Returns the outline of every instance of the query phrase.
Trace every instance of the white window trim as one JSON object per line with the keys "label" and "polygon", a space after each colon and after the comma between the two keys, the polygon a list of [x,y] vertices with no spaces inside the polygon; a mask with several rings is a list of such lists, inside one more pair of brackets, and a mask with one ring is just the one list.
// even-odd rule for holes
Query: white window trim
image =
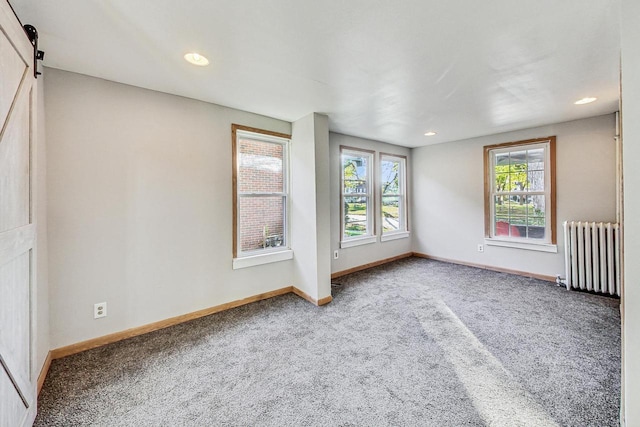
{"label": "white window trim", "polygon": [[[409,237],[408,222],[408,211],[406,178],[407,174],[407,157],[390,154],[380,153],[379,167],[380,182],[377,187],[381,187],[382,181],[381,172],[382,174],[382,162],[385,161],[399,162],[401,170],[399,177],[399,194],[390,194],[384,195],[381,188],[377,189],[380,193],[380,207],[379,212],[381,226],[380,224],[381,242]],[[395,196],[399,197],[400,201],[399,229],[391,231],[384,231],[383,200],[385,196]]]}
{"label": "white window trim", "polygon": [[[341,234],[340,247],[344,248],[362,245],[377,242],[377,237],[375,227],[375,211],[374,172],[375,153],[369,150],[340,146],[340,172],[341,176],[340,181],[340,208]],[[367,230],[367,234],[358,236],[348,237],[345,236],[345,227],[344,216],[345,218],[344,205],[345,197],[359,197],[367,197],[367,208],[366,212]],[[367,177],[366,179],[367,189],[366,193],[344,193],[344,179],[343,156],[344,154],[356,157],[367,157]]]}
{"label": "white window trim", "polygon": [[364,245],[378,242],[377,241],[377,236],[367,236],[363,237],[359,236],[357,237],[351,238],[348,240],[344,240],[340,242],[340,248],[347,248]]}
{"label": "white window trim", "polygon": [[[294,254],[291,249],[290,192],[290,139],[264,133],[250,131],[239,128],[235,132],[236,163],[234,166],[237,179],[239,179],[240,155],[239,157],[240,139],[247,139],[283,145],[284,150],[283,155],[283,192],[260,192],[240,194],[236,186],[234,195],[237,207],[236,218],[237,224],[236,237],[235,235],[237,253],[232,262],[233,269],[243,268],[292,259]],[[245,251],[241,251],[241,233],[239,229],[240,203],[240,197],[278,196],[284,198],[284,207],[285,211],[283,228],[285,245],[281,247]]]}
{"label": "white window trim", "polygon": [[391,232],[383,233],[381,236],[381,242],[383,242],[401,239],[410,237],[411,232],[407,231],[393,231],[395,232]]}
{"label": "white window trim", "polygon": [[[513,248],[534,250],[546,252],[557,252],[557,245],[552,243],[551,202],[552,197],[551,176],[551,142],[544,137],[541,142],[535,142],[510,145],[503,148],[498,147],[489,149],[488,153],[489,157],[489,172],[490,188],[489,193],[490,221],[489,236],[485,237],[485,244],[492,246],[510,247]],[[508,195],[544,195],[545,199],[545,240],[522,237],[495,236],[495,197],[499,195]],[[495,191],[495,160],[496,154],[530,149],[543,147],[545,155],[544,183],[545,191],[525,192],[503,192],[499,193]]]}
{"label": "white window trim", "polygon": [[274,251],[266,253],[261,253],[253,255],[245,256],[241,258],[234,258],[232,266],[233,270],[250,267],[293,259],[294,253],[291,249],[285,249],[287,250]]}
{"label": "white window trim", "polygon": [[502,240],[497,238],[485,238],[485,245],[489,246],[506,247],[511,248],[543,252],[558,253],[557,244],[543,243],[534,243],[531,241]]}

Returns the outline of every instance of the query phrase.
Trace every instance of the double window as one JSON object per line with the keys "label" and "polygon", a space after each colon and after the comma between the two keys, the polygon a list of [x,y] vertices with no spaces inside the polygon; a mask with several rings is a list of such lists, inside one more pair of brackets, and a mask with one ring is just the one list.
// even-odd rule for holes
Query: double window
{"label": "double window", "polygon": [[515,142],[484,147],[485,151],[485,232],[486,238],[498,241],[545,245],[552,245],[556,243],[555,220],[555,137]]}
{"label": "double window", "polygon": [[[387,154],[380,154],[379,165],[375,166],[375,152],[351,147],[341,147],[341,216],[342,220],[341,235],[341,244],[342,248],[377,242],[377,226],[381,224],[381,241],[407,237],[406,162],[406,157]],[[376,210],[376,203],[380,203],[380,209]],[[374,188],[380,188],[379,193],[374,192]],[[378,174],[378,179],[375,178],[374,169]]]}
{"label": "double window", "polygon": [[[234,268],[258,264],[275,260],[257,256],[287,252],[289,248],[289,196],[288,171],[289,135],[232,125],[233,138],[234,194],[234,240],[233,244]],[[258,259],[247,263],[246,258]]]}

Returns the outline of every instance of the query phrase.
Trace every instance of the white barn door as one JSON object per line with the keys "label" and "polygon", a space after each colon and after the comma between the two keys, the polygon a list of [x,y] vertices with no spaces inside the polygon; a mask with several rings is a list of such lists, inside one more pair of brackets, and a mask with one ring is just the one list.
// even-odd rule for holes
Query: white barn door
{"label": "white barn door", "polygon": [[0,7],[0,426],[31,426],[36,414],[36,381],[33,371],[35,323],[34,283],[35,279],[35,230],[33,204],[33,155],[34,147],[36,89],[33,66],[33,48],[19,22],[6,1],[0,0]]}

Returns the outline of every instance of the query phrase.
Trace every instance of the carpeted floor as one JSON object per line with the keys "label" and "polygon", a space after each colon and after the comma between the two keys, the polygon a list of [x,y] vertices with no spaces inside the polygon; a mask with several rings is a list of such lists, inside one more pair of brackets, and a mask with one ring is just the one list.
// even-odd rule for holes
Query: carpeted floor
{"label": "carpeted floor", "polygon": [[41,394],[36,426],[290,426],[379,426],[618,426],[620,385],[620,324],[618,300],[566,290],[548,282],[428,260],[411,258],[340,278],[331,304],[318,308],[294,295],[281,296],[54,361]]}

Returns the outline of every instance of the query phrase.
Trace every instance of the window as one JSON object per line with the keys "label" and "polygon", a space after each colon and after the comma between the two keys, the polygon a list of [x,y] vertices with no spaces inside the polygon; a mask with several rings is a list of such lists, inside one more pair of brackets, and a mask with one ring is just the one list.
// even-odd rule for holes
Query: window
{"label": "window", "polygon": [[[288,159],[289,135],[281,134],[233,125],[232,130],[233,137],[234,195],[233,253],[234,259],[234,268],[246,267],[290,258],[288,226],[289,222],[288,177]],[[282,256],[283,251],[289,253]]]}
{"label": "window", "polygon": [[406,185],[406,157],[380,153],[381,199],[382,241],[398,238],[408,237],[407,216]]}
{"label": "window", "polygon": [[[555,216],[555,137],[544,138],[489,146],[484,147],[485,157],[485,236],[496,242],[513,242],[510,246],[527,248],[526,244],[549,245],[556,245]],[[526,246],[518,246],[519,242]],[[493,244],[489,240],[486,244]]]}
{"label": "window", "polygon": [[341,147],[341,181],[342,231],[341,248],[362,244],[376,242],[375,229],[372,185],[374,152],[366,150],[345,147]]}

